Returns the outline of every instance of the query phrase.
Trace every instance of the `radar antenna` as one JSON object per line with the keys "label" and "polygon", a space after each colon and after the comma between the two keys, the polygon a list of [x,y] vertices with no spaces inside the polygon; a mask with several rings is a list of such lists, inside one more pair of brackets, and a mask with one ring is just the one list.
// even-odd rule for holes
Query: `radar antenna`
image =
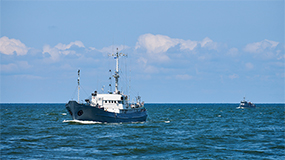
{"label": "radar antenna", "polygon": [[118,51],[118,47],[117,50],[116,54],[114,54],[110,55],[115,57],[114,58],[116,61],[116,67],[115,74],[113,76],[115,79],[115,93],[118,94],[119,93],[118,86],[119,72],[119,57],[122,56],[128,56],[126,54],[120,53]]}

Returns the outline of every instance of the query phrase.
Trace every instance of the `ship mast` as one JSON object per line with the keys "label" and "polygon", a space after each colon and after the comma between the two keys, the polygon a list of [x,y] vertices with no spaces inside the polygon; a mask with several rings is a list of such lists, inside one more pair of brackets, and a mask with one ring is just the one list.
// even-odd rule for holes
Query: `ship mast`
{"label": "ship mast", "polygon": [[115,74],[113,76],[115,79],[115,93],[118,94],[119,93],[118,86],[119,72],[119,57],[122,56],[127,56],[125,54],[119,53],[118,54],[118,49],[117,47],[117,51],[115,55],[113,53],[112,56],[116,56],[113,58],[116,59],[116,67]]}
{"label": "ship mast", "polygon": [[80,85],[80,69],[78,69],[78,81],[77,79],[78,85],[78,104],[80,102],[79,97],[80,93],[79,95]]}

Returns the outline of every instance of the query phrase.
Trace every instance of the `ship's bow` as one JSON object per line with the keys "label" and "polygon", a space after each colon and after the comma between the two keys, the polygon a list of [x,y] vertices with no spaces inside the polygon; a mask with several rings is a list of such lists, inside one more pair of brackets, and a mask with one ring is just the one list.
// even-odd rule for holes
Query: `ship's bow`
{"label": "ship's bow", "polygon": [[71,116],[73,120],[75,120],[75,116],[74,112],[75,114],[75,109],[78,104],[76,101],[70,101],[65,105],[67,110]]}

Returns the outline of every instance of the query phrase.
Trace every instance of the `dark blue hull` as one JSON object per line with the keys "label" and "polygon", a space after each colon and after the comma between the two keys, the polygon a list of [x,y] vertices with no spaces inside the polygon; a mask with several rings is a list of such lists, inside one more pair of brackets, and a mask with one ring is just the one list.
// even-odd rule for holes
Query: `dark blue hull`
{"label": "dark blue hull", "polygon": [[85,104],[80,104],[75,101],[70,101],[66,104],[66,108],[73,120],[91,121],[102,122],[112,123],[129,122],[142,122],[146,121],[147,115],[147,111],[144,109],[138,110],[137,112],[129,113],[115,113],[106,111],[102,108],[93,107],[89,105]]}

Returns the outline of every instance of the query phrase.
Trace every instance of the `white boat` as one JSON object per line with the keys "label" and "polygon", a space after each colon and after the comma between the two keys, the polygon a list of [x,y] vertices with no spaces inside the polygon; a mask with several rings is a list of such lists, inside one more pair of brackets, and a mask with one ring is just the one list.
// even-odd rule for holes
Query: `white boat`
{"label": "white boat", "polygon": [[256,107],[255,104],[251,103],[252,102],[248,102],[245,100],[245,96],[242,102],[241,100],[239,107],[237,108],[255,108]]}

